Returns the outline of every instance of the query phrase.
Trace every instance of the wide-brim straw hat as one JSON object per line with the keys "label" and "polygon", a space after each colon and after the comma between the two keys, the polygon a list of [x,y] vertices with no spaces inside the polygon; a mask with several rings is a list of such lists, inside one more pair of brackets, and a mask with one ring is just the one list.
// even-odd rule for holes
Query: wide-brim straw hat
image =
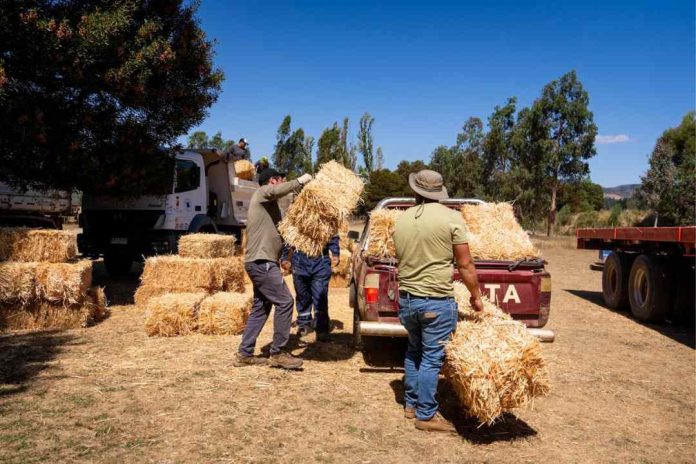
{"label": "wide-brim straw hat", "polygon": [[409,176],[409,187],[415,192],[425,198],[433,200],[440,200],[449,198],[447,190],[443,183],[443,177],[438,173],[431,170],[422,170],[415,173],[411,173]]}

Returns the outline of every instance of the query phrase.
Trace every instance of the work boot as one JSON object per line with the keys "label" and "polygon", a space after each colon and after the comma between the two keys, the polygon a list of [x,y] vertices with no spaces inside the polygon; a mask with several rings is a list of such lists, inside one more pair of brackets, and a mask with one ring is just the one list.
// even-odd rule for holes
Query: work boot
{"label": "work boot", "polygon": [[427,420],[416,419],[415,424],[415,429],[426,431],[441,432],[456,433],[456,430],[452,423],[443,418],[438,412],[434,416]]}
{"label": "work boot", "polygon": [[327,343],[331,341],[331,335],[327,332],[320,332],[322,333],[317,333],[316,339],[318,342],[322,342]]}
{"label": "work boot", "polygon": [[263,365],[267,364],[267,359],[262,357],[250,356],[243,355],[240,353],[236,353],[235,358],[233,364],[235,367],[256,366]]}
{"label": "work boot", "polygon": [[275,354],[271,354],[268,364],[272,367],[279,367],[285,369],[299,369],[303,365],[303,361],[299,359],[284,351],[281,351]]}
{"label": "work boot", "polygon": [[406,406],[404,409],[404,417],[407,419],[413,419],[415,418],[416,410],[415,408],[410,407]]}

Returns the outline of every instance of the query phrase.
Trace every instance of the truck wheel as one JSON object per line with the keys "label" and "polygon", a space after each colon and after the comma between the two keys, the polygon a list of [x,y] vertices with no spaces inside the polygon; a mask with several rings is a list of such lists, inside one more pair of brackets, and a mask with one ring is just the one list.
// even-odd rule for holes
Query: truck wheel
{"label": "truck wheel", "polygon": [[349,305],[352,309],[353,308],[357,307],[357,301],[356,286],[354,281],[351,281],[349,288]]}
{"label": "truck wheel", "polygon": [[356,350],[362,349],[362,338],[360,332],[360,320],[361,322],[359,310],[356,305],[353,309],[354,313],[353,322],[353,330],[352,335],[353,341],[353,345]]}
{"label": "truck wheel", "polygon": [[606,306],[612,309],[625,309],[629,307],[628,294],[628,281],[631,268],[631,256],[625,253],[618,252],[612,252],[607,258],[605,262],[602,277],[602,292]]}
{"label": "truck wheel", "polygon": [[130,272],[133,261],[130,257],[119,254],[107,253],[104,257],[104,264],[108,274],[113,278],[127,276]]}
{"label": "truck wheel", "polygon": [[631,311],[635,318],[642,322],[658,322],[663,320],[671,305],[669,270],[664,261],[656,257],[647,255],[640,255],[635,260],[631,269],[628,288]]}

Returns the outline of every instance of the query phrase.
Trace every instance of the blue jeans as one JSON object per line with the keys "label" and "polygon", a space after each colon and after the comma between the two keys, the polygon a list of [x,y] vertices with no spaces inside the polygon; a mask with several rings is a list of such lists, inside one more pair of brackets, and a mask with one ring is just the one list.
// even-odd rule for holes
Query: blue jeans
{"label": "blue jeans", "polygon": [[405,358],[405,406],[416,409],[416,418],[420,420],[427,420],[433,417],[438,409],[438,403],[435,397],[437,389],[438,378],[443,364],[445,346],[456,328],[457,316],[457,306],[453,298],[430,298],[407,295],[399,297],[400,307],[399,317],[402,324],[408,331],[408,347]]}
{"label": "blue jeans", "polygon": [[299,327],[314,327],[318,333],[329,333],[330,325],[328,306],[328,287],[331,276],[331,270],[330,263],[327,258],[327,262],[325,266],[316,266],[312,274],[298,273],[293,273],[293,281],[296,293],[296,306],[298,314],[297,323]]}

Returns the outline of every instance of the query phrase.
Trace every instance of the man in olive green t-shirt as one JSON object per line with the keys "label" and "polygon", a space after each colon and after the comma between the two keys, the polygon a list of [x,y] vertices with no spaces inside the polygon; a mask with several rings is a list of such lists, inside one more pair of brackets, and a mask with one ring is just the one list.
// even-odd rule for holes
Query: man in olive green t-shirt
{"label": "man in olive green t-shirt", "polygon": [[438,414],[438,403],[435,397],[438,379],[444,358],[444,348],[456,327],[457,317],[457,306],[453,296],[453,263],[455,259],[463,282],[470,291],[472,307],[478,311],[483,309],[474,263],[469,251],[466,226],[460,214],[437,201],[448,198],[441,174],[430,170],[423,170],[410,175],[409,184],[416,195],[416,205],[403,212],[396,223],[393,236],[398,260],[399,282],[400,321],[408,331],[408,348],[405,359],[405,417],[416,419],[415,428],[422,430],[449,432],[455,431],[452,425]]}

